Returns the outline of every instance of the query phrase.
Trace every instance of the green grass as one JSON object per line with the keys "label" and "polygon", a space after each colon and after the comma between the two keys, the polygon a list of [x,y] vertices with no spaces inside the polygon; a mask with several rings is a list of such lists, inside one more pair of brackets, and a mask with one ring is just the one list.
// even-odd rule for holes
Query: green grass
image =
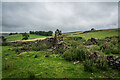
{"label": "green grass", "polygon": [[[13,35],[5,36],[6,39],[7,37],[7,41],[13,41],[18,40],[22,40],[23,37],[22,34],[15,34],[17,35]],[[34,34],[29,34],[30,38],[29,36],[29,39],[36,38],[42,38],[47,36],[36,35]]]}
{"label": "green grass", "polygon": [[118,32],[120,32],[120,30],[110,30],[106,31],[102,30],[104,31],[92,32],[82,34],[70,35],[66,36],[69,37],[82,37],[87,40],[87,39],[94,38],[102,39],[106,37],[117,36],[118,36]]}
{"label": "green grass", "polygon": [[[84,69],[84,65],[81,61],[79,64],[74,64],[74,63],[72,60],[71,62],[67,61],[63,58],[62,58],[60,54],[56,54],[49,52],[47,52],[48,50],[51,51],[51,49],[46,49],[43,51],[28,51],[22,52],[19,54],[18,55],[16,51],[12,50],[16,48],[18,49],[24,46],[15,47],[11,46],[2,46],[2,77],[5,78],[28,78],[32,77],[39,78],[91,78],[89,77],[96,78],[104,78],[108,77],[111,78],[115,77],[115,78],[119,77],[118,71],[113,69],[106,71],[104,71],[97,69],[97,71],[93,72],[93,73],[85,71]],[[88,39],[92,38],[91,37],[95,38],[99,38],[99,39],[112,36],[118,36],[118,30],[106,30],[108,31],[102,30],[104,31],[92,32],[83,34],[79,34],[83,32],[64,33],[62,34],[66,37],[82,37],[87,40]],[[22,40],[22,35],[20,34],[16,34],[18,35],[14,35],[6,36],[7,40],[7,41]],[[85,47],[93,52],[95,51],[99,51],[101,55],[102,54],[105,55],[105,53],[101,51],[99,46],[97,45],[91,45]],[[72,40],[66,40],[66,43],[70,45],[70,44],[74,44],[77,48],[77,45],[82,45],[83,41],[77,40],[78,41]],[[45,36],[36,35],[32,34],[31,33],[29,39],[34,38],[44,38]],[[49,55],[49,57],[44,57],[47,55]],[[112,74],[115,73],[115,75]],[[76,46],[75,44],[76,42]],[[54,34],[53,35],[54,37]],[[74,52],[73,53],[74,55]]]}
{"label": "green grass", "polygon": [[[11,50],[17,47],[7,46],[3,46],[2,49],[2,57],[3,62],[2,69],[2,77],[5,78],[29,78],[31,76],[37,78],[68,78],[91,78],[89,77],[96,78],[113,77],[118,77],[118,71],[114,70],[108,71],[100,71],[92,73],[84,71],[84,67],[81,61],[80,64],[73,64],[73,62],[69,62],[62,58],[63,57],[58,57],[61,55],[57,54],[53,54],[49,52],[41,51],[36,52],[36,51],[23,52],[19,55],[14,51]],[[113,76],[111,73],[115,73],[117,74]],[[49,55],[49,57],[44,57],[47,55]],[[6,65],[6,70],[4,69],[5,67]],[[104,74],[101,72],[105,72]],[[36,58],[34,57],[37,56]]]}

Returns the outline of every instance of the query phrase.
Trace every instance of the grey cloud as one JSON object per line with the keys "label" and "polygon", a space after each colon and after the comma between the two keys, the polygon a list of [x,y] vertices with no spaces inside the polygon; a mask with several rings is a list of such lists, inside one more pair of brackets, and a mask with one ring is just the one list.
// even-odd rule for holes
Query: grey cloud
{"label": "grey cloud", "polygon": [[62,30],[64,32],[74,31],[87,30],[91,29],[93,27],[96,29],[102,29],[113,28],[117,28],[118,26],[118,3],[116,2],[76,2],[64,2],[66,3],[60,2],[45,2],[47,3],[41,2],[19,2],[3,2],[2,7],[2,29],[3,32],[27,32],[31,30],[46,30],[46,31],[50,30],[55,31],[57,28]]}

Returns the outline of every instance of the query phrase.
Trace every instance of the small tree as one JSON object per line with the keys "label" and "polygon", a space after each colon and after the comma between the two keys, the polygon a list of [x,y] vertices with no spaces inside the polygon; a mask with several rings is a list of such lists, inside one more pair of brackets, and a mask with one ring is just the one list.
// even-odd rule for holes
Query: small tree
{"label": "small tree", "polygon": [[92,27],[91,31],[95,31],[94,27],[93,29]]}
{"label": "small tree", "polygon": [[21,40],[27,40],[29,36],[29,33],[28,35],[25,31],[25,33],[22,33],[23,39]]}
{"label": "small tree", "polygon": [[8,34],[11,35],[12,35],[12,33]]}
{"label": "small tree", "polygon": [[51,35],[52,37],[53,32],[52,31],[48,31],[50,37]]}
{"label": "small tree", "polygon": [[6,42],[6,38],[3,36],[1,36],[2,41],[5,42]]}

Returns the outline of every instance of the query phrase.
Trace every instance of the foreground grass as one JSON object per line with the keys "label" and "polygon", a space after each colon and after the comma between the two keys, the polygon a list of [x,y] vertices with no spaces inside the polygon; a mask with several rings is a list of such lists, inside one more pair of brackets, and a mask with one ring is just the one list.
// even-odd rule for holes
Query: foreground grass
{"label": "foreground grass", "polygon": [[[17,47],[7,46],[3,46],[2,49],[3,49],[2,52],[3,65],[2,70],[3,73],[2,74],[3,76],[1,77],[6,78],[29,78],[33,77],[38,78],[96,78],[113,77],[119,77],[118,73],[119,72],[115,70],[107,71],[98,71],[93,73],[87,72],[84,71],[84,67],[81,61],[79,64],[73,64],[73,62],[69,62],[65,60],[61,57],[60,58],[60,54],[52,54],[51,52],[41,51],[36,52],[36,51],[23,52],[19,55],[14,51],[11,50]],[[45,57],[46,55],[50,57]],[[115,75],[111,75],[114,73],[115,73]]]}
{"label": "foreground grass", "polygon": [[81,37],[87,40],[91,38],[95,38],[102,39],[106,37],[117,36],[118,36],[118,34],[120,31],[120,30],[104,30],[106,31],[102,30],[104,31],[92,32],[81,34],[78,33],[77,35],[77,33],[75,34],[68,35],[67,37]]}
{"label": "foreground grass", "polygon": [[[7,41],[13,41],[18,40],[22,40],[23,37],[22,34],[15,34],[17,35],[13,35],[5,36],[6,39],[7,37]],[[29,34],[30,38],[29,36],[29,39],[38,38],[43,38],[47,36],[36,35],[34,34]]]}

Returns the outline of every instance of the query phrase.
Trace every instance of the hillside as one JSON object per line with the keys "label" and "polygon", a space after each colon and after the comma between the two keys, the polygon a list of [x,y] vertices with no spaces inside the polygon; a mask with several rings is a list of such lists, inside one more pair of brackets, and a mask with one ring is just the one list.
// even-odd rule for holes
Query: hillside
{"label": "hillside", "polygon": [[118,34],[120,31],[120,29],[109,29],[105,30],[97,30],[94,32],[82,33],[85,31],[78,32],[66,33],[62,34],[66,37],[81,37],[87,40],[88,39],[93,38],[102,39],[106,37],[117,36],[118,36]]}
{"label": "hillside", "polygon": [[[86,31],[75,32],[65,33],[63,33],[64,38],[65,37],[81,37],[87,40],[88,39],[93,38],[102,39],[106,37],[117,36],[118,36],[118,34],[120,31],[120,29],[108,29],[106,30],[97,30],[94,32],[83,33]],[[32,34],[29,34],[30,36],[28,40],[22,40],[22,38],[23,38],[21,34],[18,34],[14,35],[9,35],[4,37],[7,38],[7,41],[33,41],[37,40],[44,39],[47,37],[49,36],[44,36]],[[55,34],[52,35],[55,36]]]}

